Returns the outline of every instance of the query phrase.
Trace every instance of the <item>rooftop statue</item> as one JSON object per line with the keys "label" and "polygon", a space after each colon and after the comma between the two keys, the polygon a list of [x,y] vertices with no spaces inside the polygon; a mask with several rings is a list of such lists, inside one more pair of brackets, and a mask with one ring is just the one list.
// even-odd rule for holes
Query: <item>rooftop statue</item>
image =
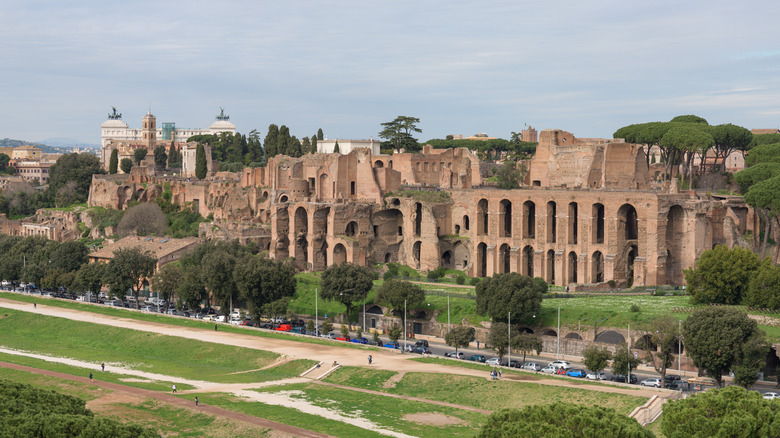
{"label": "rooftop statue", "polygon": [[224,108],[220,107],[220,113],[216,118],[216,120],[225,121],[229,121],[229,116],[224,114]]}
{"label": "rooftop statue", "polygon": [[112,106],[112,108],[113,112],[108,114],[108,119],[111,120],[121,120],[122,116],[122,114],[121,113],[117,113],[117,109],[116,108]]}

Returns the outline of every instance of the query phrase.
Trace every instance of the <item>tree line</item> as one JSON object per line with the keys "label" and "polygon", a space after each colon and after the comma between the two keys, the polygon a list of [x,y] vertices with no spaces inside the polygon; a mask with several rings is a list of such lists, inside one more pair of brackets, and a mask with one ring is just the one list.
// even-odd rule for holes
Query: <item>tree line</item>
{"label": "tree line", "polygon": [[122,438],[144,438],[159,437],[160,435],[152,429],[132,423],[123,423],[107,417],[96,417],[90,410],[86,409],[86,401],[77,397],[60,393],[52,390],[39,388],[31,385],[0,379],[0,428],[2,436],[49,437],[91,437],[108,436]]}

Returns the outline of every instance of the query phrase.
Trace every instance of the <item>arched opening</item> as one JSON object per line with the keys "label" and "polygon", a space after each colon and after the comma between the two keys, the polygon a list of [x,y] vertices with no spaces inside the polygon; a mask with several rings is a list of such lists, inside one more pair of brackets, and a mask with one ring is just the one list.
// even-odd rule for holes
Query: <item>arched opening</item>
{"label": "arched opening", "polygon": [[546,222],[547,228],[547,243],[555,243],[557,236],[557,206],[555,202],[551,201],[547,203],[547,218]]}
{"label": "arched opening", "polygon": [[652,335],[648,334],[645,334],[638,339],[634,344],[632,348],[643,350],[656,351],[658,346],[652,341]]}
{"label": "arched opening", "polygon": [[455,234],[458,235],[460,234],[460,225],[457,225],[456,223],[455,228]]}
{"label": "arched opening", "polygon": [[463,226],[466,231],[470,230],[469,229],[469,217],[466,215],[464,215],[463,218]]}
{"label": "arched opening", "polygon": [[308,217],[306,209],[303,207],[298,207],[295,212],[294,217],[294,223],[295,245],[294,250],[295,266],[299,269],[306,270],[308,266]]}
{"label": "arched opening", "polygon": [[319,190],[319,197],[324,199],[328,199],[333,198],[333,194],[330,187],[329,176],[326,174],[321,174],[319,178],[320,183],[318,188]]}
{"label": "arched opening", "polygon": [[358,232],[358,226],[357,222],[353,221],[352,221],[347,224],[347,225],[345,229],[345,235],[350,237],[354,237]]}
{"label": "arched opening", "polygon": [[[328,266],[328,250],[329,246],[327,242],[323,242],[321,248],[320,246],[319,255],[321,258],[321,265],[315,265],[321,267],[315,267],[315,269],[319,269],[321,268],[323,269]],[[319,263],[318,261],[318,257],[315,257],[315,264]]]}
{"label": "arched opening", "polygon": [[477,218],[478,222],[477,227],[478,235],[484,235],[488,234],[488,202],[486,199],[482,199],[478,202],[477,211]]}
{"label": "arched opening", "polygon": [[384,263],[390,263],[391,261],[391,257],[392,257],[391,253],[385,253],[384,259]]}
{"label": "arched opening", "polygon": [[469,266],[470,253],[468,248],[461,242],[457,242],[453,247],[452,251],[453,257],[453,264],[455,269],[465,269]]}
{"label": "arched opening", "polygon": [[591,279],[592,283],[600,283],[604,282],[604,261],[603,254],[599,251],[595,251],[592,256],[591,261],[591,266],[592,270],[591,275]]}
{"label": "arched opening", "polygon": [[499,232],[500,237],[512,237],[512,205],[511,201],[505,199],[500,202],[499,209],[499,217],[503,219],[501,220],[502,224],[500,234]]}
{"label": "arched opening", "polygon": [[531,201],[526,201],[523,205],[523,237],[532,239],[535,238],[535,204]]}
{"label": "arched opening", "polygon": [[625,204],[618,209],[618,236],[624,236],[625,240],[638,240],[638,218],[636,210],[631,204]]}
{"label": "arched opening", "polygon": [[578,283],[577,266],[578,262],[578,258],[576,253],[573,251],[568,253],[568,270],[569,274],[568,283]]}
{"label": "arched opening", "polygon": [[392,205],[396,207],[400,206],[400,200],[398,198],[394,198],[391,202]]}
{"label": "arched opening", "polygon": [[521,264],[522,274],[530,277],[534,277],[534,251],[533,247],[529,245],[524,247],[522,252],[523,254],[523,261]]}
{"label": "arched opening", "polygon": [[372,223],[376,230],[376,235],[386,243],[391,244],[398,242],[398,236],[402,236],[403,213],[397,209],[386,209],[388,210],[383,210],[372,216]]}
{"label": "arched opening", "polygon": [[499,265],[500,273],[508,273],[511,271],[510,266],[511,257],[510,254],[510,248],[508,244],[503,244],[499,249]]}
{"label": "arched opening", "polygon": [[578,240],[578,206],[576,202],[571,202],[568,206],[568,244],[577,244]]}
{"label": "arched opening", "polygon": [[547,251],[546,257],[546,261],[547,277],[546,281],[550,284],[555,284],[555,251],[551,249]]}
{"label": "arched opening", "polygon": [[485,277],[487,274],[487,245],[483,242],[478,245],[477,250],[477,277]]}
{"label": "arched opening", "polygon": [[630,245],[629,250],[627,255],[626,276],[627,285],[629,288],[632,286],[634,279],[634,266],[635,260],[638,255],[638,250],[636,245]]}
{"label": "arched opening", "polygon": [[604,244],[605,226],[605,212],[603,204],[597,203],[592,205],[592,243],[597,244]]}
{"label": "arched opening", "polygon": [[518,330],[520,334],[534,334],[534,332],[531,328],[525,327],[519,327]]}
{"label": "arched opening", "polygon": [[443,267],[450,269],[452,268],[452,255],[451,251],[448,250],[443,253],[441,258]]}
{"label": "arched opening", "polygon": [[339,243],[334,246],[333,255],[333,264],[338,265],[347,262],[347,254],[346,249],[343,244]]}
{"label": "arched opening", "polygon": [[557,333],[555,330],[551,329],[546,329],[542,331],[541,335],[546,336],[550,336],[557,337]]}
{"label": "arched opening", "polygon": [[393,169],[393,162],[391,159],[388,163],[388,167],[389,169]]}
{"label": "arched opening", "polygon": [[600,333],[595,337],[594,341],[604,343],[614,344],[618,345],[626,343],[625,337],[617,331],[612,330],[608,330]]}
{"label": "arched opening", "polygon": [[287,195],[281,195],[279,199],[280,204],[281,203],[285,203],[288,202],[289,199]]}
{"label": "arched opening", "polygon": [[382,168],[384,167],[384,163],[380,160],[376,160],[378,161],[375,161],[374,166],[376,168]]}
{"label": "arched opening", "polygon": [[416,237],[421,235],[422,213],[422,204],[418,202],[418,203],[415,204],[415,233]]}
{"label": "arched opening", "polygon": [[421,250],[421,241],[418,241],[414,243],[413,248],[413,257],[415,262],[417,266],[418,269],[420,264]]}
{"label": "arched opening", "polygon": [[571,332],[564,336],[564,339],[581,340],[582,340],[582,336],[577,333]]}
{"label": "arched opening", "polygon": [[665,240],[667,252],[665,275],[666,273],[666,284],[679,285],[683,283],[682,264],[682,253],[684,238],[684,211],[681,206],[677,205],[671,207],[667,215],[666,233]]}

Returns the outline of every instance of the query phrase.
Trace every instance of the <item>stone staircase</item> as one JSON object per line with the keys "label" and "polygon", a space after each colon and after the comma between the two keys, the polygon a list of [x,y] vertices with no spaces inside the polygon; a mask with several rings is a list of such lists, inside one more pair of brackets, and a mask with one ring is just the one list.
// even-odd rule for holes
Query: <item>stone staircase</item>
{"label": "stone staircase", "polygon": [[315,380],[321,380],[328,375],[333,372],[337,369],[341,367],[341,365],[337,363],[331,364],[323,364],[323,362],[318,362],[316,365],[302,373],[299,377],[304,377],[309,378]]}
{"label": "stone staircase", "polygon": [[629,416],[636,419],[643,427],[653,422],[659,418],[662,412],[662,406],[668,399],[654,395],[643,405],[635,408]]}

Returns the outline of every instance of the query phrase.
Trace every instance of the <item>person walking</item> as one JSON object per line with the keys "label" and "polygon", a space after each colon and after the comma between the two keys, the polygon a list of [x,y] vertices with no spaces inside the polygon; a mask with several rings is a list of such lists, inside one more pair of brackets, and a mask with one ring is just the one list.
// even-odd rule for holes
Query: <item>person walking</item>
{"label": "person walking", "polygon": [[37,309],[37,304],[38,303],[34,302],[34,309]]}
{"label": "person walking", "polygon": [[197,396],[195,398],[195,406],[198,407],[199,405],[199,400]]}
{"label": "person walking", "polygon": [[502,372],[499,368],[498,373],[498,377],[500,380],[502,376]]}
{"label": "person walking", "polygon": [[101,368],[104,373],[105,369],[105,363],[103,363],[105,362],[101,363]]}
{"label": "person walking", "polygon": [[214,329],[216,332],[217,330],[217,326],[218,328],[217,324],[215,324]]}
{"label": "person walking", "polygon": [[372,363],[372,355],[369,355],[368,358],[368,364],[371,365]]}
{"label": "person walking", "polygon": [[172,387],[172,393],[177,393],[177,391],[176,384],[173,384]]}
{"label": "person walking", "polygon": [[93,380],[93,375],[91,371],[89,374],[89,379],[91,383]]}

